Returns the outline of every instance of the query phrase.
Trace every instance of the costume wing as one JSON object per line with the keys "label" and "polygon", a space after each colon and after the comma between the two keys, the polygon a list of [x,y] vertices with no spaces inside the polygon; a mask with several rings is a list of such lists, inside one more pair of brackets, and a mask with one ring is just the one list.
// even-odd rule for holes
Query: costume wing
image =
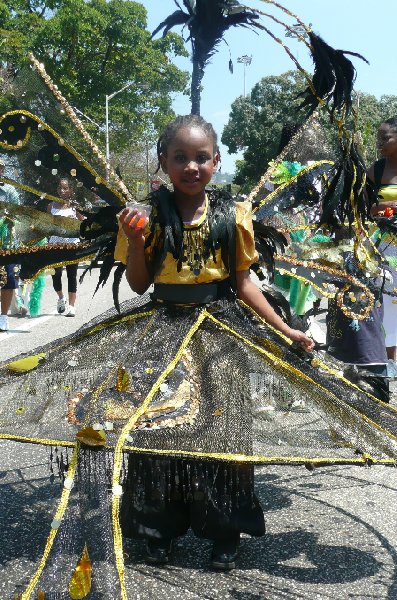
{"label": "costume wing", "polygon": [[[13,261],[20,264],[22,278],[32,278],[45,268],[64,263],[105,256],[113,252],[117,227],[116,215],[124,204],[128,193],[124,185],[115,186],[114,181],[120,182],[116,176],[109,183],[101,153],[93,151],[95,144],[72,115],[73,111],[43,71],[43,67],[34,62],[32,68],[24,68],[16,77],[13,83],[14,97],[19,107],[0,116],[0,157],[6,166],[5,174],[0,183],[0,207],[13,240],[0,250],[0,266]],[[52,202],[57,202],[60,207],[65,201],[57,194],[58,183],[61,178],[68,178],[73,188],[74,194],[71,203],[85,218],[82,228],[76,219],[49,214],[48,208]],[[38,240],[57,238],[56,243],[37,245]],[[83,156],[83,152],[91,158],[89,163]],[[6,194],[9,189],[14,189],[14,194]],[[81,238],[79,243],[70,243],[77,238]],[[40,73],[48,79],[43,83]],[[68,143],[65,139],[71,139],[75,145]],[[72,126],[77,125],[77,133]]]}

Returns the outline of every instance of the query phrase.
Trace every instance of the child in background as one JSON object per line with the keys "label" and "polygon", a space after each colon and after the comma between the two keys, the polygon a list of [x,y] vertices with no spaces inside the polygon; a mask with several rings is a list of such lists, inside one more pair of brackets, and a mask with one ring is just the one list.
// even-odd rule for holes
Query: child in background
{"label": "child in background", "polygon": [[[77,278],[78,264],[74,263],[65,265],[67,275],[68,285],[68,306],[62,290],[62,277],[63,267],[59,266],[54,269],[53,280],[53,287],[58,296],[57,303],[57,312],[68,317],[74,317],[76,313],[75,305],[77,294]],[[59,182],[57,190],[59,197],[63,199],[64,203],[53,202],[49,204],[48,209],[51,214],[66,217],[71,217],[80,220],[84,218],[76,209],[73,205],[74,193],[70,181],[66,178],[62,178]],[[56,236],[51,236],[48,243],[66,243],[64,242],[76,243],[80,242],[79,238],[64,238]]]}
{"label": "child in background", "polygon": [[[388,372],[387,367],[388,359],[386,349],[384,332],[382,324],[383,312],[382,296],[379,291],[374,290],[375,296],[374,306],[367,317],[362,320],[354,320],[345,315],[339,307],[336,298],[328,301],[328,312],[326,317],[327,333],[327,350],[330,355],[346,364],[345,376],[349,379],[355,380],[360,387],[365,386],[371,394],[386,402],[390,401]],[[348,227],[342,227],[335,233],[335,240],[339,242],[351,239],[352,233]],[[353,252],[347,252],[343,253],[346,271],[350,271],[349,265],[353,265],[355,261]]]}

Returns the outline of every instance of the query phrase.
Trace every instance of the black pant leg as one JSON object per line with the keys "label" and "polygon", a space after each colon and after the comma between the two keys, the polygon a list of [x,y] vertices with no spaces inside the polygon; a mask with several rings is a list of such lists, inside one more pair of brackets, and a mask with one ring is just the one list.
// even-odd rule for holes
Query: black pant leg
{"label": "black pant leg", "polygon": [[223,463],[201,463],[202,471],[196,482],[196,491],[193,490],[190,506],[190,516],[191,526],[196,536],[216,541],[237,541],[243,532],[253,536],[261,536],[265,534],[265,524],[263,511],[254,492],[254,469],[252,465]]}
{"label": "black pant leg", "polygon": [[186,533],[190,524],[189,504],[187,497],[187,487],[182,470],[181,461],[165,458],[154,458],[136,455],[130,455],[128,462],[128,475],[125,483],[121,506],[120,519],[122,531],[125,537],[157,540],[166,542]]}

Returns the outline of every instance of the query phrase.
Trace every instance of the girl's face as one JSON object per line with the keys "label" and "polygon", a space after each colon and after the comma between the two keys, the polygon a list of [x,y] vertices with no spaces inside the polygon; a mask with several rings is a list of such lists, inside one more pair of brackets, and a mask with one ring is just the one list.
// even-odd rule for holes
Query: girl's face
{"label": "girl's face", "polygon": [[66,200],[70,199],[72,195],[72,191],[70,187],[69,182],[63,179],[59,181],[58,187],[57,189],[59,197]]}
{"label": "girl's face", "polygon": [[382,156],[387,157],[397,154],[397,130],[394,126],[389,124],[383,123],[380,127],[378,131],[377,140],[377,146]]}
{"label": "girl's face", "polygon": [[163,171],[168,174],[173,185],[176,193],[188,198],[199,196],[204,192],[205,188],[210,181],[219,161],[219,155],[214,152],[214,142],[211,136],[209,136],[201,129],[197,127],[188,127],[179,129],[171,143],[169,144],[166,155],[161,155],[160,160]]}

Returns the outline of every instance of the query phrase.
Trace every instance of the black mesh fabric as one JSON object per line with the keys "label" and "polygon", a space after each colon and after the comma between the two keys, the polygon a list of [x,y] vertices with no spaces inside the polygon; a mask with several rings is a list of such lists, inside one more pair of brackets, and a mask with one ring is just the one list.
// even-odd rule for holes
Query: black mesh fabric
{"label": "black mesh fabric", "polygon": [[[160,387],[130,433],[125,449],[164,451],[177,455],[189,454],[230,455],[230,460],[253,460],[251,455],[257,455],[257,462],[278,457],[287,462],[300,456],[304,460],[336,456],[352,456],[356,448],[377,458],[396,457],[397,422],[395,409],[374,399],[344,380],[332,364],[328,368],[311,355],[295,350],[275,332],[237,302],[225,299],[204,307],[167,307],[155,304],[147,297],[127,302],[121,315],[109,313],[103,318],[99,317],[72,336],[39,349],[34,354],[46,354],[36,368],[26,373],[14,374],[5,363],[1,369],[0,433],[3,437],[70,445],[74,443],[77,432],[87,426],[106,430],[108,447],[114,446],[122,429],[143,403],[153,387],[161,380]],[[300,402],[304,404],[304,411],[290,410]],[[337,442],[341,436],[353,450]],[[124,385],[118,386],[118,381],[124,377]],[[183,344],[187,345],[176,359]]]}

